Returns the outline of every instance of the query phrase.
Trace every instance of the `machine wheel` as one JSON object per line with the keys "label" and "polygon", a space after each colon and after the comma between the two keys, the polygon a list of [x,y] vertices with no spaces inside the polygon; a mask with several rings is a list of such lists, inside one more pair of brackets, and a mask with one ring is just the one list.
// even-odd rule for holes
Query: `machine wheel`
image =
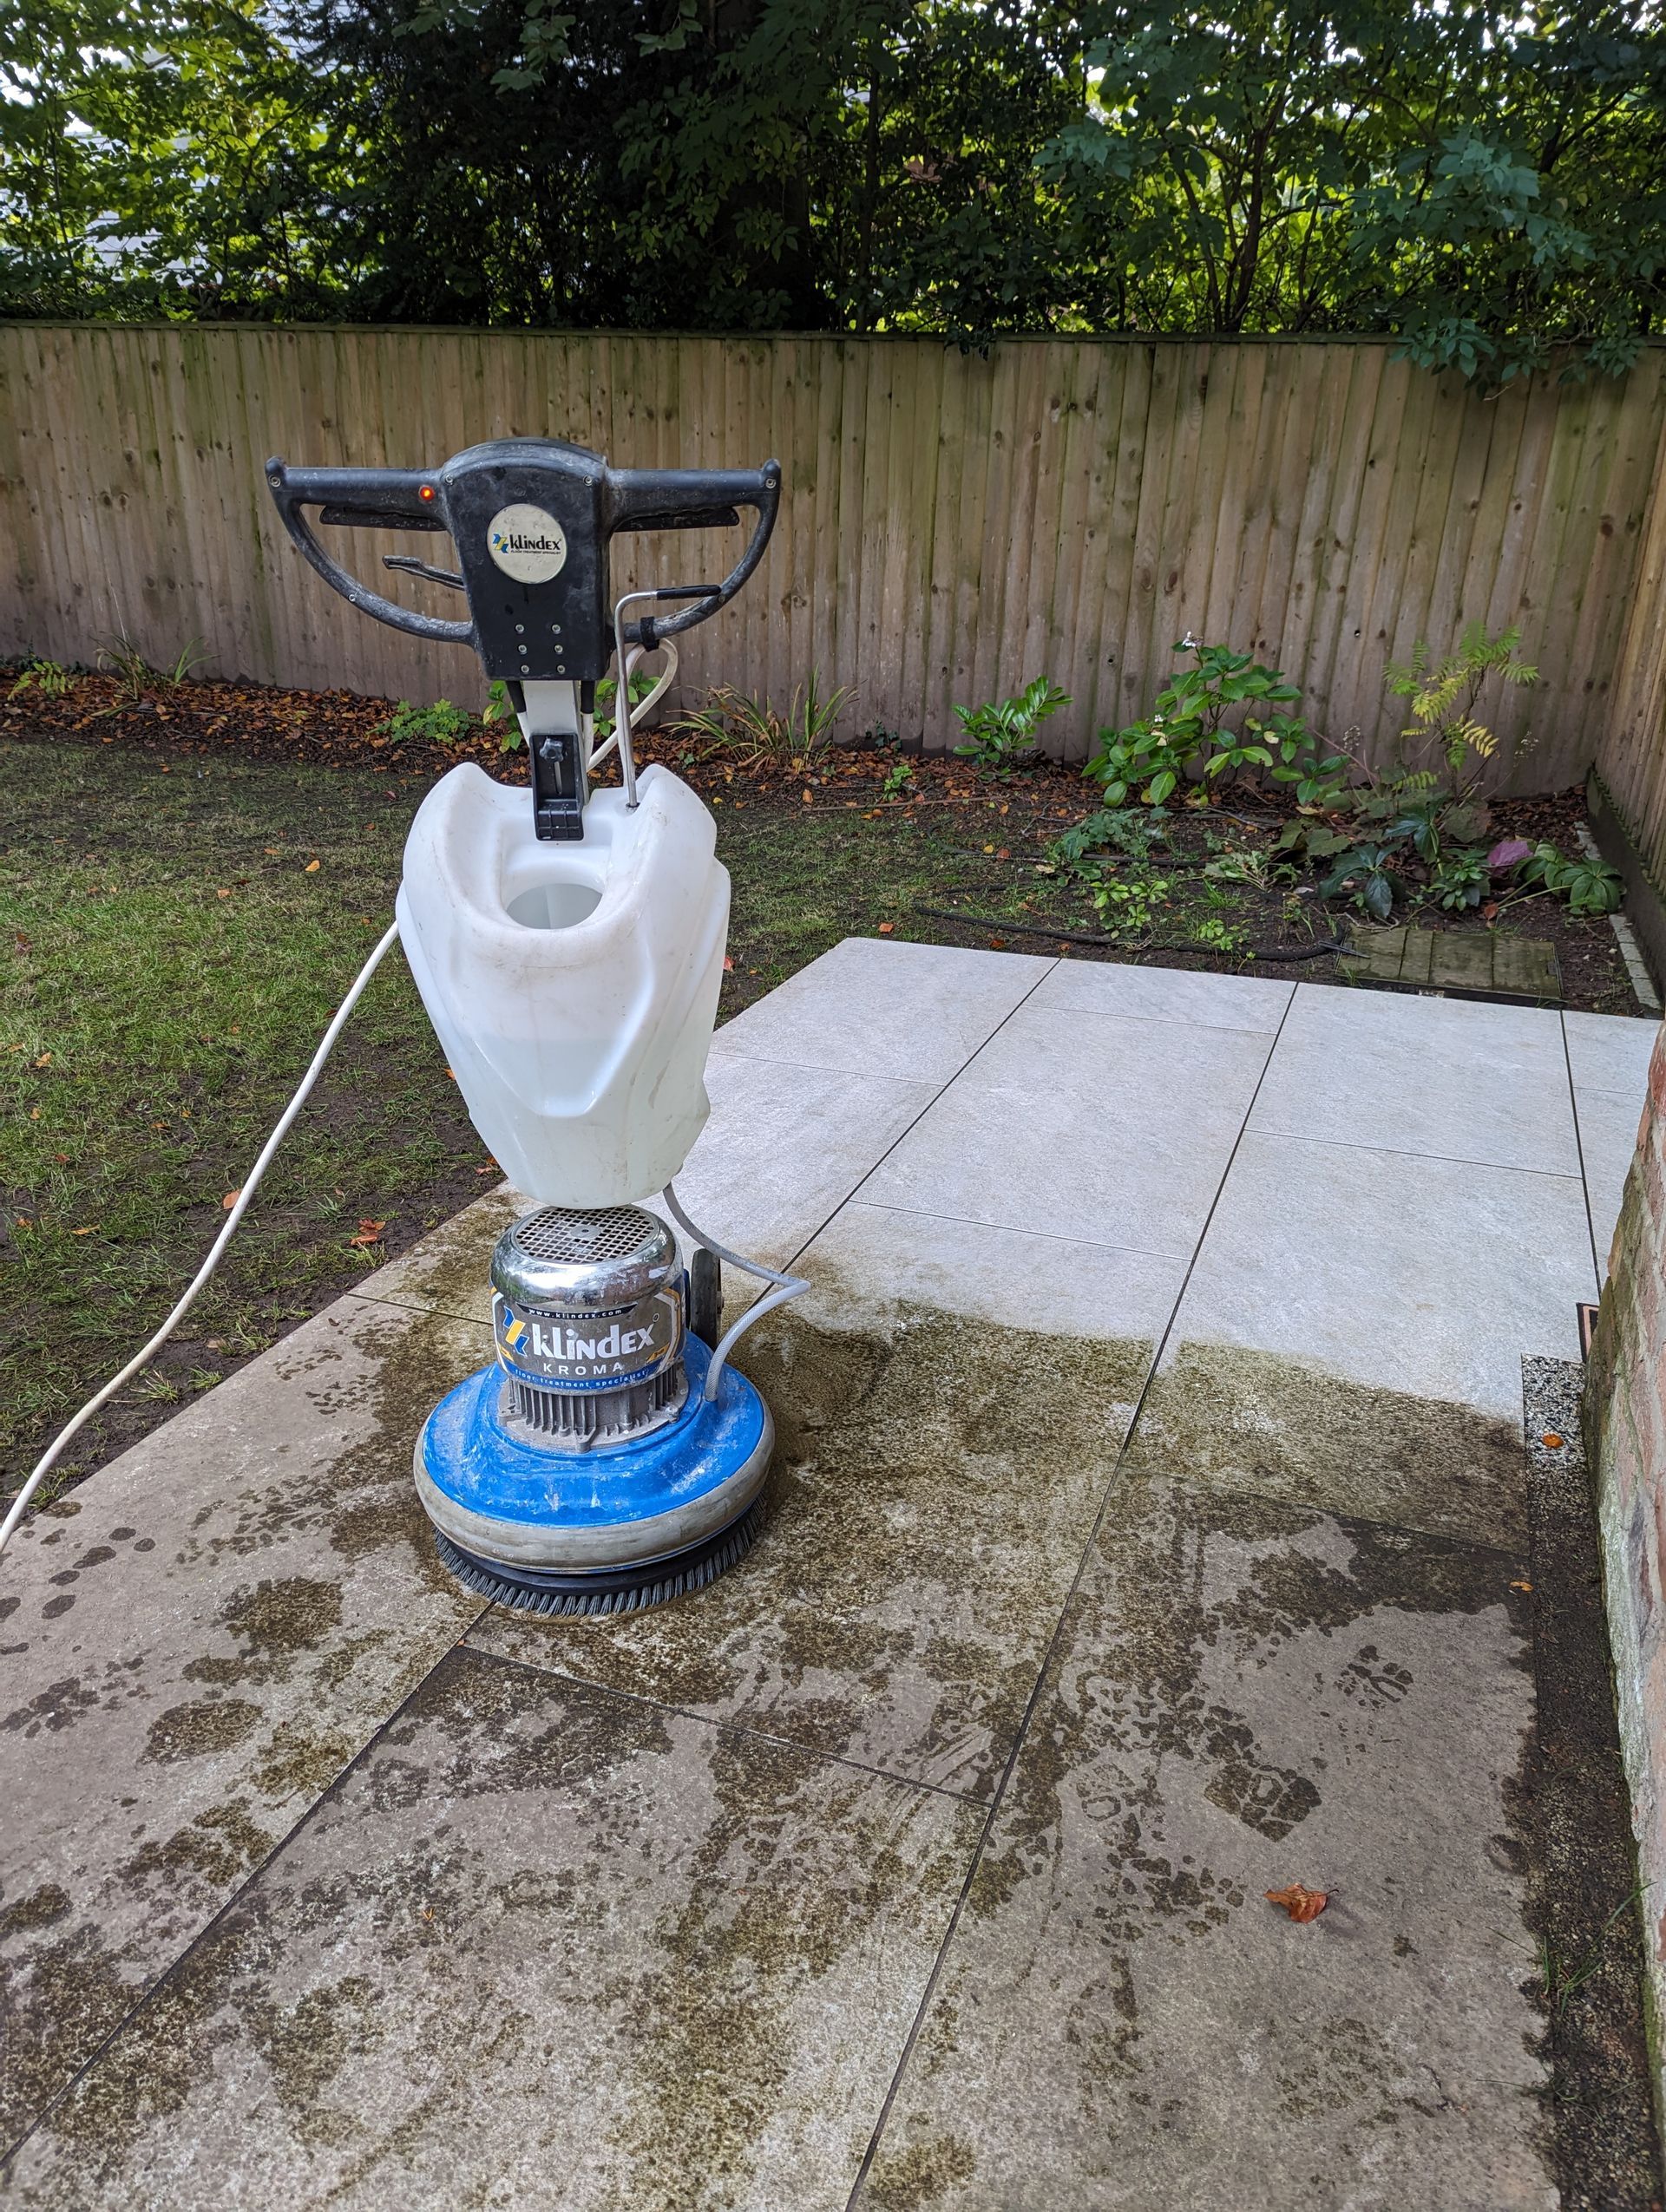
{"label": "machine wheel", "polygon": [[722,1291],[720,1262],[706,1247],[695,1247],[689,1269],[688,1330],[710,1349],[715,1348],[722,1331]]}

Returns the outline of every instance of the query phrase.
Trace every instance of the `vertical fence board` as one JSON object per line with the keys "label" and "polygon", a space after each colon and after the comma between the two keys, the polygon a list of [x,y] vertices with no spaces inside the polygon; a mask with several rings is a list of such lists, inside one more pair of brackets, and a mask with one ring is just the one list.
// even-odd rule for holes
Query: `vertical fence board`
{"label": "vertical fence board", "polygon": [[[1046,730],[1050,749],[1080,758],[1101,726],[1142,712],[1172,667],[1170,646],[1185,626],[1283,665],[1331,736],[1356,726],[1368,751],[1392,742],[1401,714],[1382,694],[1382,664],[1422,638],[1444,651],[1466,621],[1517,622],[1545,681],[1498,704],[1501,774],[1520,784],[1565,783],[1600,755],[1631,822],[1665,840],[1666,527],[1656,484],[1666,426],[1666,350],[1647,348],[1626,379],[1564,386],[1551,374],[1492,397],[1415,370],[1377,344],[1009,340],[979,357],[922,339],[0,324],[0,650],[85,664],[116,630],[165,664],[200,637],[214,672],[395,697],[479,696],[471,656],[384,632],[331,597],[292,553],[265,495],[263,458],[420,466],[487,436],[557,435],[601,448],[620,465],[784,465],[784,516],[762,574],[728,614],[686,640],[683,687],[730,679],[784,703],[814,665],[826,685],[854,686],[853,715],[944,744],[956,737],[951,704],[1004,694],[1045,671],[1073,696]],[[734,532],[618,541],[616,580],[684,580],[730,565]],[[334,545],[372,583],[405,603],[455,614],[453,595],[380,567],[390,546],[432,553],[431,541],[342,530]]]}

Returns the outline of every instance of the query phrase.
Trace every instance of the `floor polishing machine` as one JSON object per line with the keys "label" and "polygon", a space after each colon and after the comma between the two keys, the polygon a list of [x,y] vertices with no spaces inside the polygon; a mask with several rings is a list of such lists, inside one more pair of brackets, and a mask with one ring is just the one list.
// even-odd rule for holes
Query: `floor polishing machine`
{"label": "floor polishing machine", "polygon": [[[675,674],[677,637],[725,607],[758,567],[777,518],[782,471],[620,470],[570,442],[515,438],[476,445],[430,472],[266,465],[266,481],[289,535],[314,570],[363,613],[416,637],[472,645],[515,709],[530,760],[530,794],[460,764],[428,793],[410,828],[396,912],[399,939],[476,1130],[514,1186],[535,1203],[498,1240],[490,1265],[496,1360],[453,1390],[429,1416],[415,1450],[415,1482],[448,1567],[468,1586],[515,1606],[554,1613],[634,1611],[708,1583],[746,1552],[757,1535],[773,1438],[768,1407],[729,1358],[739,1333],[803,1283],[723,1248],[686,1217],[673,1181],[710,1111],[703,1077],[724,969],[730,892],[710,813],[690,788],[660,765],[635,770],[629,692],[640,660],[664,651],[665,669],[634,712],[639,720]],[[384,598],[337,564],[315,533],[317,524],[449,534],[458,569],[390,553],[384,563],[462,593],[468,618],[443,620]],[[743,555],[721,583],[611,593],[608,548],[616,534],[738,526],[744,508],[757,517]],[[725,1334],[721,1330],[721,1262],[764,1279],[767,1288]],[[597,692],[613,664],[613,727],[597,739]],[[615,754],[619,782],[592,782]]]}

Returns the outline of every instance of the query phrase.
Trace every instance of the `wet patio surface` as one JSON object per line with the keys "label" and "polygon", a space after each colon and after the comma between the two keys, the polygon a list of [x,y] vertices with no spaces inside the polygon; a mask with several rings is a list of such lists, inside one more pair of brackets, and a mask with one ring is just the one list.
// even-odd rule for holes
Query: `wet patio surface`
{"label": "wet patio surface", "polygon": [[[1577,1358],[1576,1305],[1594,1297],[1643,1095],[1651,1023],[850,939],[720,1032],[708,1072],[714,1115],[679,1189],[712,1233],[814,1284],[746,1343],[782,1438],[764,1540],[723,1582],[670,1608],[620,1620],[548,1621],[482,1605],[440,1570],[410,1485],[410,1445],[430,1404],[489,1352],[484,1265],[513,1198],[488,1197],[36,1519],[0,1568],[4,1892],[6,2201],[26,2206],[760,2208],[1548,2207],[1556,2203],[1523,1860],[1522,1780],[1534,1724],[1520,1363]],[[1324,1914],[1298,1926],[1265,1899],[1294,1880],[1331,1895]]]}

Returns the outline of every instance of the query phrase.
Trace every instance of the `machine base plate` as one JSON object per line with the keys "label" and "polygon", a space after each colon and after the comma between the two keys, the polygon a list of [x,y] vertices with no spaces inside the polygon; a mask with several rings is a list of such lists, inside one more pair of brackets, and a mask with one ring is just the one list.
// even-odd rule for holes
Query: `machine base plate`
{"label": "machine base plate", "polygon": [[718,1579],[751,1549],[764,1525],[766,1502],[759,1495],[729,1527],[670,1557],[624,1568],[568,1574],[505,1566],[474,1556],[438,1529],[434,1532],[440,1557],[450,1573],[468,1588],[510,1607],[549,1615],[602,1615],[627,1613],[657,1606],[703,1587]]}

